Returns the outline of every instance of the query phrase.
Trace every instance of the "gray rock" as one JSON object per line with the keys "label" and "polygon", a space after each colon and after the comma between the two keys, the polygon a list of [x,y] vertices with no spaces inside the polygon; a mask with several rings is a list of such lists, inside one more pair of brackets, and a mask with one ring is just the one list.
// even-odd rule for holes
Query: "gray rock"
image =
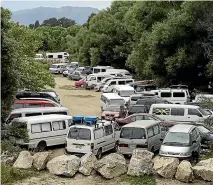
{"label": "gray rock", "polygon": [[176,173],[178,165],[179,165],[179,160],[177,158],[165,157],[157,157],[152,161],[154,161],[154,165],[153,169],[157,172],[156,173],[165,178],[173,178]]}
{"label": "gray rock", "polygon": [[196,177],[200,177],[204,180],[213,182],[213,158],[211,158],[209,159],[200,161],[197,165],[193,167],[193,171]]}
{"label": "gray rock", "polygon": [[121,155],[116,153],[112,153],[107,156],[106,156],[100,160],[96,162],[94,169],[99,173],[105,178],[107,179],[111,179],[119,176],[126,173],[127,171],[127,166],[125,158]]}
{"label": "gray rock", "polygon": [[177,169],[177,171],[175,177],[178,180],[182,182],[189,183],[187,182],[192,182],[194,178],[193,176],[193,172],[192,167],[190,162],[186,161],[182,161],[179,165]]}
{"label": "gray rock", "polygon": [[30,153],[31,152],[26,151],[22,151],[22,153],[21,151],[17,159],[13,165],[14,168],[17,168],[28,169],[32,167],[33,159],[33,158]]}
{"label": "gray rock", "polygon": [[152,172],[153,164],[152,159],[154,155],[153,153],[146,150],[139,149],[135,149],[133,152],[128,169],[128,170],[127,174],[131,176],[137,176],[150,175]]}
{"label": "gray rock", "polygon": [[42,170],[46,168],[46,165],[48,161],[50,153],[48,152],[39,152],[33,155],[33,167],[34,167],[38,170]]}
{"label": "gray rock", "polygon": [[47,163],[47,168],[51,174],[57,175],[60,176],[73,177],[75,175],[78,170],[80,166],[80,160],[77,156],[71,155],[62,155],[57,157],[56,157],[51,160]]}
{"label": "gray rock", "polygon": [[81,159],[81,161],[79,171],[81,173],[84,175],[88,176],[91,175],[92,170],[93,170],[96,163],[97,163],[97,159],[95,155],[91,153],[87,153],[89,154],[85,154]]}

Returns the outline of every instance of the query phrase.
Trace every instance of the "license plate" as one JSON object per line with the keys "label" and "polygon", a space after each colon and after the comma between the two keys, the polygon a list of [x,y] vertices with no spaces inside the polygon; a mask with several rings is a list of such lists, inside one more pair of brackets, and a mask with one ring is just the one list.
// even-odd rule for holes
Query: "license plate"
{"label": "license plate", "polygon": [[135,149],[136,147],[136,145],[129,145],[129,148],[131,148]]}

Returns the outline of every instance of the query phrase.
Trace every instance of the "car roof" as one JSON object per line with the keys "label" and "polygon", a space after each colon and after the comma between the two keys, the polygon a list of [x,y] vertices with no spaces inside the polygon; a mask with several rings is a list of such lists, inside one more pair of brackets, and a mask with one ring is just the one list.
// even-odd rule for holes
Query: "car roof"
{"label": "car roof", "polygon": [[16,98],[15,103],[39,103],[37,104],[41,103],[50,104],[54,104],[52,102],[43,100],[36,100],[22,99],[17,99]]}
{"label": "car roof", "polygon": [[134,91],[134,88],[128,85],[116,85],[115,84],[114,89],[123,90],[130,90]]}
{"label": "car roof", "polygon": [[160,123],[160,121],[152,120],[139,120],[128,124],[124,126],[123,125],[123,129],[125,127],[136,127],[145,128],[156,124]]}
{"label": "car roof", "polygon": [[69,111],[68,108],[64,107],[38,107],[34,108],[21,108],[12,110],[11,114],[19,113],[23,113],[27,112],[31,113],[32,111],[32,113],[37,112],[42,112],[57,111]]}
{"label": "car roof", "polygon": [[161,88],[163,89],[151,90],[151,92],[185,92],[188,90],[184,89],[180,89],[168,88]]}
{"label": "car roof", "polygon": [[114,93],[103,93],[102,95],[106,97],[106,98],[113,99],[122,99],[122,100],[124,99],[120,96]]}
{"label": "car roof", "polygon": [[171,108],[190,108],[194,109],[201,108],[198,106],[192,105],[188,105],[174,104],[152,104],[151,107],[159,107],[168,108],[166,107]]}
{"label": "car roof", "polygon": [[32,123],[45,122],[49,122],[55,120],[68,119],[72,119],[72,116],[66,115],[54,114],[51,114],[47,115],[42,115],[36,116],[26,117],[14,118],[12,122],[27,122]]}
{"label": "car roof", "polygon": [[169,132],[179,132],[188,133],[196,126],[189,124],[178,124],[170,128]]}

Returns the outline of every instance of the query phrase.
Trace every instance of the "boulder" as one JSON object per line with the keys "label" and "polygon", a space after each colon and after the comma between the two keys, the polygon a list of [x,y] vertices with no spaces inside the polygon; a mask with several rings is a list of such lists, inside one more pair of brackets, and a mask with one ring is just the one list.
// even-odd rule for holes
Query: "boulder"
{"label": "boulder", "polygon": [[78,170],[80,166],[80,160],[77,156],[71,155],[62,155],[57,157],[56,157],[51,160],[47,163],[47,168],[51,174],[57,175],[60,176],[73,177],[76,173]]}
{"label": "boulder", "polygon": [[153,153],[146,150],[139,149],[135,149],[133,152],[128,169],[128,170],[127,174],[131,176],[137,176],[150,175],[152,172],[153,164],[152,159],[154,155]]}
{"label": "boulder", "polygon": [[17,168],[28,169],[32,167],[33,159],[33,158],[30,153],[31,152],[26,151],[22,151],[22,153],[21,151],[17,159],[13,165],[14,168]]}
{"label": "boulder", "polygon": [[89,154],[86,154],[82,157],[81,158],[80,166],[79,171],[81,173],[84,175],[89,176],[94,168],[94,166],[97,162],[97,159],[95,155],[91,153],[87,153]]}
{"label": "boulder", "polygon": [[42,170],[46,168],[46,165],[48,161],[50,153],[48,152],[39,152],[33,155],[33,167],[34,167],[38,170]]}
{"label": "boulder", "polygon": [[127,172],[127,166],[126,161],[123,155],[122,155],[115,153],[111,153],[100,160],[96,162],[94,169],[99,173],[105,178],[107,179],[111,179],[119,176]]}
{"label": "boulder", "polygon": [[213,158],[211,158],[209,159],[200,161],[200,162],[196,164],[193,168],[194,175],[197,177],[201,177],[204,180],[213,182]]}
{"label": "boulder", "polygon": [[192,182],[193,180],[193,172],[192,167],[190,162],[184,160],[184,161],[181,162],[178,167],[177,170],[175,177],[178,180],[182,182],[189,183],[187,182]]}
{"label": "boulder", "polygon": [[178,165],[179,165],[179,160],[177,158],[167,157],[157,157],[152,161],[154,161],[154,165],[153,169],[157,172],[156,173],[165,178],[173,178],[176,173]]}

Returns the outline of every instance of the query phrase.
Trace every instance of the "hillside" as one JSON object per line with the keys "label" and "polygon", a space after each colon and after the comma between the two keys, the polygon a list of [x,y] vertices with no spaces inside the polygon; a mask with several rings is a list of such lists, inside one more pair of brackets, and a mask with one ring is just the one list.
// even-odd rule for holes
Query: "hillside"
{"label": "hillside", "polygon": [[77,24],[83,24],[87,21],[88,17],[91,13],[96,13],[100,11],[96,8],[88,7],[76,7],[66,6],[64,7],[58,8],[44,7],[40,7],[32,9],[29,9],[17,11],[12,12],[12,15],[11,20],[17,22],[18,22],[21,24],[28,25],[34,23],[37,19],[41,23],[45,20],[53,17],[58,18],[56,19],[64,17],[75,20]]}

